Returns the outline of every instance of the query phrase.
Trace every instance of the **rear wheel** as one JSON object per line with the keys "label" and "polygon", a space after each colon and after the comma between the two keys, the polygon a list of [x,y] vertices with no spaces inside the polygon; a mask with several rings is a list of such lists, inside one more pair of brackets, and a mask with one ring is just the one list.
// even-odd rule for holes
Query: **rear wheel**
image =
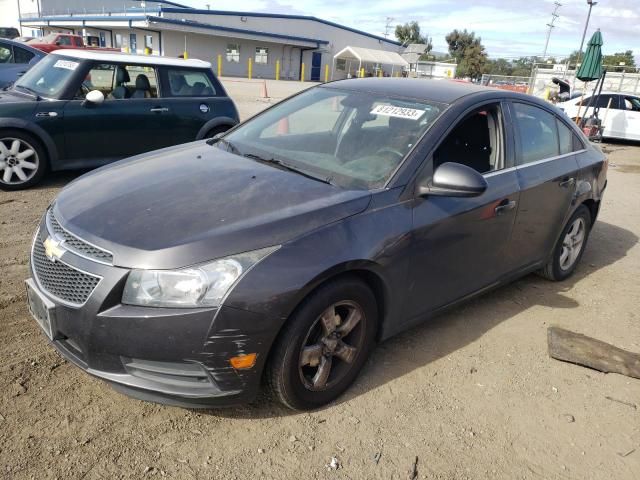
{"label": "rear wheel", "polygon": [[211,129],[205,134],[204,139],[209,139],[215,137],[217,134],[226,132],[230,127],[226,125],[222,125]]}
{"label": "rear wheel", "polygon": [[39,141],[31,135],[21,131],[5,130],[0,133],[0,189],[7,190],[17,190],[31,187],[41,180],[46,170],[46,157],[45,152]]}
{"label": "rear wheel", "polygon": [[558,281],[564,280],[573,274],[584,252],[591,228],[591,214],[588,208],[581,204],[568,221],[554,249],[551,259],[539,273],[549,280]]}
{"label": "rear wheel", "polygon": [[346,277],[326,284],[310,295],[289,319],[275,345],[266,372],[268,384],[274,397],[286,406],[295,410],[306,410],[316,408],[332,401],[347,389],[355,379],[367,358],[374,344],[377,325],[377,310],[375,298],[370,289],[357,278]]}

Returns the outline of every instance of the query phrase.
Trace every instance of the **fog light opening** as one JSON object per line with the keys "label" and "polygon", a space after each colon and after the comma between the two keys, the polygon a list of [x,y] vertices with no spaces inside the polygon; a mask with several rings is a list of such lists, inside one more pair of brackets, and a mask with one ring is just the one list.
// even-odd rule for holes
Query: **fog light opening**
{"label": "fog light opening", "polygon": [[257,359],[257,353],[252,353],[248,354],[245,354],[233,357],[231,357],[229,361],[232,367],[237,370],[248,369],[252,368],[255,364]]}

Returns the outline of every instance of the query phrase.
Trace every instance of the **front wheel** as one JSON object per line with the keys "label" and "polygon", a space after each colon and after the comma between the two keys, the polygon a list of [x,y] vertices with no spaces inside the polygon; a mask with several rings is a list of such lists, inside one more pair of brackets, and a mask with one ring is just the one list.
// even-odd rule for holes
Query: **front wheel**
{"label": "front wheel", "polygon": [[6,130],[0,133],[0,189],[7,190],[17,190],[30,187],[41,181],[46,169],[46,160],[44,150],[36,139],[25,132]]}
{"label": "front wheel", "polygon": [[589,210],[585,205],[580,205],[566,224],[549,261],[539,273],[547,279],[555,281],[561,281],[571,276],[574,272],[584,252],[591,228],[591,215]]}
{"label": "front wheel", "polygon": [[266,376],[272,395],[287,407],[296,410],[307,410],[317,408],[332,401],[345,391],[355,379],[374,345],[377,326],[377,309],[375,297],[366,284],[354,277],[345,278],[325,284],[309,296],[289,319],[275,345],[266,372]]}

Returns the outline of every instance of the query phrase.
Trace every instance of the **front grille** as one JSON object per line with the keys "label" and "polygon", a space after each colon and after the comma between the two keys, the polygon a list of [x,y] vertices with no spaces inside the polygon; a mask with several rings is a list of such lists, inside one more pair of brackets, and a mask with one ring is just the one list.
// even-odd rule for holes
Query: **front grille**
{"label": "front grille", "polygon": [[52,209],[47,210],[47,226],[51,233],[56,235],[62,239],[64,239],[64,247],[79,255],[91,260],[97,261],[101,263],[112,264],[113,260],[113,255],[109,252],[89,244],[64,229],[59,223],[53,214]]}
{"label": "front grille", "polygon": [[75,269],[65,264],[58,260],[52,261],[46,256],[43,242],[38,234],[33,246],[32,257],[32,267],[36,278],[41,287],[47,292],[59,299],[67,303],[79,306],[85,303],[100,281],[100,277],[88,274]]}

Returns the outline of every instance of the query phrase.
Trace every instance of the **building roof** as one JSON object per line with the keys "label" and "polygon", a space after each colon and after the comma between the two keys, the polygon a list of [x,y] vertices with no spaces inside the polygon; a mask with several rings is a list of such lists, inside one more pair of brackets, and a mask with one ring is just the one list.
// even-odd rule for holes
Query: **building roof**
{"label": "building roof", "polygon": [[386,65],[391,65],[405,67],[409,65],[408,62],[395,52],[357,47],[348,46],[333,56],[335,59],[350,58],[354,58],[362,62],[371,63],[378,63]]}
{"label": "building roof", "polygon": [[128,54],[117,52],[102,52],[98,50],[82,49],[61,49],[53,52],[49,55],[55,55],[81,59],[86,59],[113,62],[123,62],[142,65],[155,65],[174,66],[196,68],[211,68],[211,63],[197,59],[184,59],[168,57],[162,57],[154,55],[140,55]]}
{"label": "building roof", "polygon": [[303,20],[308,20],[324,24],[379,40],[380,41],[400,46],[401,43],[393,40],[339,24],[312,16],[285,14],[278,14],[254,12],[231,11],[200,9],[189,8],[189,9],[166,7],[161,7],[161,12],[172,13],[178,13],[219,15],[223,15],[247,17],[277,18]]}

